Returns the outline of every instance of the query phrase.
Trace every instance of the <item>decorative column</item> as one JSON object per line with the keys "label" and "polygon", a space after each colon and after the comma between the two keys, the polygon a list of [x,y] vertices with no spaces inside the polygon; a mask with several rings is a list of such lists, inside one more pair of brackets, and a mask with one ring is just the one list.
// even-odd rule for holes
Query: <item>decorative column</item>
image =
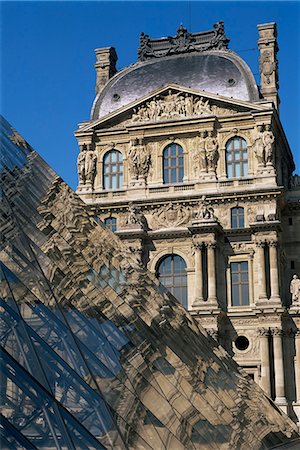
{"label": "decorative column", "polygon": [[300,403],[300,330],[297,330],[295,334],[295,348],[296,352],[295,360],[294,365],[295,363],[295,372],[296,392],[296,403]]}
{"label": "decorative column", "polygon": [[271,300],[278,302],[280,302],[279,288],[278,275],[278,270],[277,249],[277,245],[278,245],[277,241],[273,241],[269,242],[269,248],[270,270],[270,274],[271,296]]}
{"label": "decorative column", "polygon": [[207,259],[208,281],[208,302],[217,304],[216,285],[216,265],[215,256],[216,242],[211,242],[207,243]]}
{"label": "decorative column", "polygon": [[262,328],[258,330],[260,338],[261,363],[261,377],[260,386],[270,398],[271,395],[270,374],[270,366],[269,343],[269,329]]}
{"label": "decorative column", "polygon": [[202,252],[203,242],[195,244],[194,243],[195,255],[195,298],[192,306],[194,307],[199,306],[202,304],[203,300],[203,277],[202,256]]}
{"label": "decorative column", "polygon": [[265,242],[260,241],[256,243],[258,259],[258,270],[259,282],[258,284],[260,288],[259,297],[259,299],[267,299],[266,287],[266,283],[265,262],[265,257],[264,252]]}
{"label": "decorative column", "polygon": [[286,405],[287,401],[285,396],[284,373],[283,355],[282,346],[282,338],[283,332],[280,328],[275,328],[271,330],[273,338],[274,363],[275,387],[275,403]]}

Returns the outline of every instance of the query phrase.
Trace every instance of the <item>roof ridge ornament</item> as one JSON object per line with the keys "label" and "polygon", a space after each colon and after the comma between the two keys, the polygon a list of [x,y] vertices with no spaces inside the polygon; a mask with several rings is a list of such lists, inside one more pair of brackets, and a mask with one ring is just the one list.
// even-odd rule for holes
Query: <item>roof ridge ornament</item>
{"label": "roof ridge ornament", "polygon": [[138,61],[144,61],[150,59],[163,57],[178,54],[194,52],[200,52],[208,50],[221,49],[227,49],[230,40],[226,37],[223,20],[214,24],[214,28],[212,30],[195,33],[190,33],[181,23],[176,32],[176,36],[168,36],[167,38],[151,39],[149,35],[141,32],[140,37],[140,46],[138,50]]}

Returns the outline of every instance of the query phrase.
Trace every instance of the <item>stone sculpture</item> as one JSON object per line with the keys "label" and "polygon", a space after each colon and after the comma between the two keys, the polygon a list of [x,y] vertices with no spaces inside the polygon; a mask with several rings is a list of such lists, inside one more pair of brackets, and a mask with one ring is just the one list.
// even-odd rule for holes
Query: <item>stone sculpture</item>
{"label": "stone sculpture", "polygon": [[142,143],[142,139],[133,140],[129,149],[128,156],[128,164],[129,172],[132,178],[136,180],[141,179],[146,180],[148,176],[149,171],[151,164],[151,157],[150,153],[147,149]]}
{"label": "stone sculpture", "polygon": [[300,281],[299,277],[295,274],[294,274],[291,281],[290,286],[290,292],[292,295],[292,303],[300,303]]}
{"label": "stone sculpture", "polygon": [[273,165],[273,157],[274,149],[273,151],[274,146],[275,138],[270,125],[267,125],[265,130],[263,134],[262,140],[264,145],[265,161],[266,165]]}
{"label": "stone sculpture", "polygon": [[207,201],[205,196],[203,196],[199,202],[198,205],[198,209],[195,214],[195,219],[198,221],[205,222],[209,221],[210,222],[216,222],[217,220],[216,216],[215,216],[213,207],[209,205],[208,201]]}
{"label": "stone sculpture", "polygon": [[272,61],[271,55],[269,51],[265,51],[260,58],[260,72],[263,74],[265,83],[269,85],[271,81],[270,78],[274,71],[275,71],[276,65],[274,61]]}
{"label": "stone sculpture", "polygon": [[173,93],[169,90],[168,94],[163,97],[157,97],[133,110],[132,119],[131,117],[132,122],[139,122],[152,121],[176,118],[210,115],[213,114],[212,109],[209,103],[209,100],[202,97],[197,97],[187,93],[183,96],[181,93]]}
{"label": "stone sculpture", "polygon": [[134,205],[130,201],[128,208],[128,214],[126,222],[126,225],[133,225],[144,230],[148,229],[148,226],[147,221],[143,213],[142,213],[140,208]]}
{"label": "stone sculpture", "polygon": [[89,150],[85,152],[85,182],[91,184],[93,184],[95,176],[96,170],[96,162],[97,158],[95,153],[91,150]]}
{"label": "stone sculpture", "polygon": [[274,156],[274,147],[275,137],[271,129],[271,125],[267,125],[264,127],[260,124],[257,128],[258,131],[253,148],[255,154],[258,162],[258,166],[261,167],[269,166],[273,166]]}
{"label": "stone sculpture", "polygon": [[77,159],[77,167],[79,180],[79,184],[85,184],[85,168],[86,150],[86,145],[82,146],[82,147]]}
{"label": "stone sculpture", "polygon": [[216,170],[218,160],[219,156],[218,151],[218,145],[217,141],[213,136],[213,132],[209,132],[208,136],[205,141],[205,146],[207,162],[207,168],[209,172],[215,172]]}

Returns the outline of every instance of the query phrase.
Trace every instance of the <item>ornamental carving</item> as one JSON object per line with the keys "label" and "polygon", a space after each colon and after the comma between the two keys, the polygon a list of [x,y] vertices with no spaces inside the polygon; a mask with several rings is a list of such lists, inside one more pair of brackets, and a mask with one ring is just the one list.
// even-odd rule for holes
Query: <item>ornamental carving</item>
{"label": "ornamental carving", "polygon": [[156,39],[151,39],[149,35],[142,32],[140,35],[140,46],[138,50],[138,57],[139,61],[144,61],[149,59],[158,58],[170,55],[192,52],[198,52],[215,49],[227,49],[229,40],[225,34],[224,21],[220,21],[215,23],[213,29],[202,33],[191,33],[181,24],[176,31],[176,36],[170,36],[166,38]]}
{"label": "ornamental carving", "polygon": [[261,167],[269,166],[273,166],[274,156],[274,149],[275,137],[273,133],[270,125],[262,126],[260,125],[256,128],[258,129],[258,133],[253,146],[254,152],[256,156],[258,162],[258,166]]}
{"label": "ornamental carving", "polygon": [[191,212],[190,208],[179,204],[174,204],[170,202],[167,206],[163,206],[154,210],[153,215],[153,220],[154,226],[163,227],[161,228],[171,227],[175,227],[186,224],[190,221],[191,216]]}
{"label": "ornamental carving", "polygon": [[213,112],[208,100],[201,97],[194,96],[190,94],[174,93],[170,90],[169,90],[167,95],[163,97],[159,96],[156,97],[137,108],[133,109],[132,122],[141,122],[161,120],[198,116],[203,116],[212,115]]}
{"label": "ornamental carving", "polygon": [[207,201],[205,196],[203,196],[200,201],[199,201],[197,210],[194,214],[194,221],[201,222],[217,222],[218,220],[214,213],[214,210],[212,206],[211,207],[208,201]]}
{"label": "ornamental carving", "polygon": [[298,276],[299,275],[294,274],[290,283],[290,291],[292,298],[292,304],[297,303],[297,305],[300,301],[300,280]]}
{"label": "ornamental carving", "polygon": [[80,152],[77,159],[77,165],[79,181],[79,185],[93,185],[96,172],[96,165],[97,157],[95,153],[89,145],[89,147],[85,144],[80,147]]}
{"label": "ornamental carving", "polygon": [[146,219],[140,208],[136,206],[131,203],[129,203],[128,209],[128,213],[126,221],[126,225],[128,225],[143,229],[143,230],[147,230],[148,228],[147,220]]}
{"label": "ornamental carving", "polygon": [[210,131],[209,133],[204,132],[200,132],[199,136],[197,136],[194,140],[193,162],[195,174],[200,174],[200,177],[206,173],[216,173],[217,163],[219,158],[218,145],[216,138],[213,136],[213,132]]}
{"label": "ornamental carving", "polygon": [[264,78],[264,83],[268,84],[272,83],[270,78],[276,68],[276,64],[272,59],[271,53],[268,49],[267,51],[263,52],[261,56],[260,57],[260,71]]}
{"label": "ornamental carving", "polygon": [[142,139],[134,139],[131,143],[127,156],[128,162],[128,167],[131,178],[136,180],[140,178],[146,180],[148,176],[151,165],[151,156],[149,151],[146,146],[142,144]]}

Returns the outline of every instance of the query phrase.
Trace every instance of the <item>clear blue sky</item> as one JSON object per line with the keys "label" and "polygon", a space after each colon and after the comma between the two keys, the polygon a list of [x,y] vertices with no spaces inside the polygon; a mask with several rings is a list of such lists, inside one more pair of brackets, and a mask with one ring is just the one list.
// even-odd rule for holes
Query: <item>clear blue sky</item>
{"label": "clear blue sky", "polygon": [[300,72],[299,67],[300,43],[300,3],[284,1],[254,2],[112,2],[35,2],[1,2],[2,18],[2,34],[1,53],[3,69],[1,83],[2,99],[1,104],[2,114],[68,183],[75,189],[77,183],[76,162],[78,148],[73,133],[79,122],[89,119],[91,106],[94,98],[95,72],[93,66],[95,62],[94,49],[98,47],[115,46],[119,57],[118,64],[119,69],[136,61],[136,54],[139,43],[139,34],[142,30],[154,37],[174,35],[180,21],[193,32],[211,29],[214,22],[224,19],[226,32],[231,40],[229,47],[239,53],[250,66],[258,83],[257,24],[274,21],[278,24],[280,94],[281,100],[281,119],[295,157],[298,173],[300,169],[300,139],[299,135],[300,115]]}

